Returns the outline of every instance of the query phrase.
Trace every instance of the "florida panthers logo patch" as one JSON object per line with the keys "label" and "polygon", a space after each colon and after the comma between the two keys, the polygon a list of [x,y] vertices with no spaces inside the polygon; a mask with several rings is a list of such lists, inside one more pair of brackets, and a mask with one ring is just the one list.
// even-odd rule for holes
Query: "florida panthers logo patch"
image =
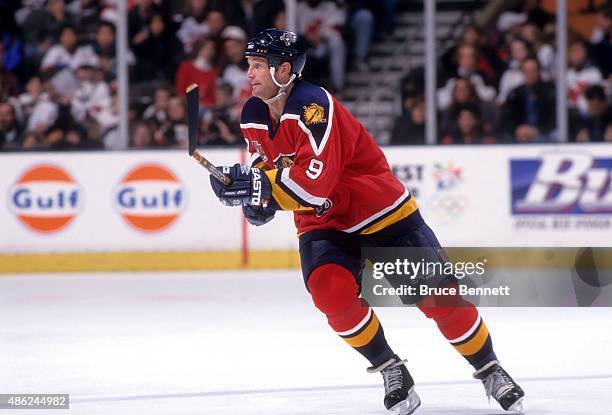
{"label": "florida panthers logo patch", "polygon": [[293,156],[280,155],[275,161],[275,164],[278,169],[291,167],[292,166],[294,162],[293,158],[295,157]]}
{"label": "florida panthers logo patch", "polygon": [[321,217],[331,209],[333,205],[332,201],[330,199],[326,199],[324,203],[320,206],[315,209],[316,215],[317,217]]}
{"label": "florida panthers logo patch", "polygon": [[297,39],[297,35],[295,33],[291,32],[285,32],[280,38],[281,41],[284,42],[287,47],[294,43],[296,43]]}
{"label": "florida panthers logo patch", "polygon": [[312,102],[309,106],[303,106],[304,112],[304,117],[306,125],[317,124],[327,122],[325,118],[325,111],[322,106]]}

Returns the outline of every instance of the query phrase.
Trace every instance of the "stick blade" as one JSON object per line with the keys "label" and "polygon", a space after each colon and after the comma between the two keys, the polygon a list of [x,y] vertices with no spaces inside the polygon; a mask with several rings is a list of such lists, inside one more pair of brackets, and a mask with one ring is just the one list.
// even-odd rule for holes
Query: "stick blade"
{"label": "stick blade", "polygon": [[189,155],[191,156],[197,147],[198,137],[199,111],[199,89],[197,84],[191,84],[186,88],[187,110],[188,131],[189,139]]}

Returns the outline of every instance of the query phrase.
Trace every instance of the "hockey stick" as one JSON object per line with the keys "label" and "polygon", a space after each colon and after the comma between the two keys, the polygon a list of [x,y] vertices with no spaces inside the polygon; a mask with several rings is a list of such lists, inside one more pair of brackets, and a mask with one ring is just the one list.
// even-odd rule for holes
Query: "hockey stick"
{"label": "hockey stick", "polygon": [[215,166],[203,156],[197,147],[199,118],[199,93],[197,84],[191,84],[186,88],[187,110],[188,131],[189,139],[189,155],[193,158],[203,167],[207,170],[216,178],[227,186],[232,184],[232,179],[227,175],[223,173]]}

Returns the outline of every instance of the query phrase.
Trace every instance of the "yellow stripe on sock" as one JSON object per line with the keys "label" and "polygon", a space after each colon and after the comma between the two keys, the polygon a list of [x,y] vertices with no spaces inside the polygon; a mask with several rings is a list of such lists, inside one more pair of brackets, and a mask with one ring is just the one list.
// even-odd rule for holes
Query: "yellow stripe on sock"
{"label": "yellow stripe on sock", "polygon": [[361,347],[366,345],[373,339],[377,332],[380,326],[379,320],[377,318],[375,314],[373,314],[373,317],[367,328],[366,328],[359,334],[353,337],[343,339],[351,346],[354,347]]}
{"label": "yellow stripe on sock", "polygon": [[460,345],[454,346],[459,353],[464,356],[468,356],[476,354],[482,348],[486,341],[489,334],[488,330],[486,326],[483,322],[480,328],[476,334],[470,340],[465,343]]}

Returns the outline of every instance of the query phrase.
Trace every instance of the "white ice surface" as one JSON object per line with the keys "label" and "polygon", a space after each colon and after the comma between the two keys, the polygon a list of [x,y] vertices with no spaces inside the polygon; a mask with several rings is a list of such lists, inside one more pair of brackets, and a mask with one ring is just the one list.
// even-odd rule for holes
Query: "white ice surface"
{"label": "white ice surface", "polygon": [[[312,306],[298,271],[226,273],[179,273],[0,276],[0,393],[70,393],[71,410],[19,410],[16,415],[68,414],[99,415],[260,414],[383,414],[381,377],[365,373],[367,362],[332,333],[322,315]],[[496,351],[505,366],[526,391],[528,414],[612,414],[612,308],[483,308],[482,313],[493,336]],[[482,386],[471,378],[471,367],[450,347],[434,326],[415,309],[377,308],[389,342],[396,352],[407,359],[424,405],[416,414],[463,415],[488,415],[504,413],[494,403],[488,404]],[[12,412],[0,409],[0,415]]]}

